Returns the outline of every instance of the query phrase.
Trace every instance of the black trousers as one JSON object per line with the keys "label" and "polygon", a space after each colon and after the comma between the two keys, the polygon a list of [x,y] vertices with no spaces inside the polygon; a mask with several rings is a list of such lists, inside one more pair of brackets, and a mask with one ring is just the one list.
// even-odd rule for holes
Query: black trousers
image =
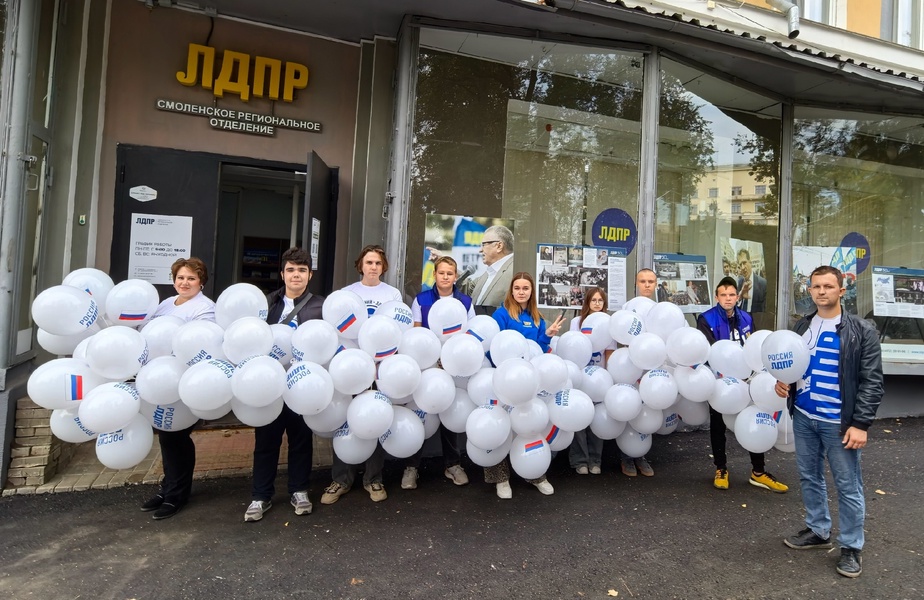
{"label": "black trousers", "polygon": [[158,431],[158,438],[162,459],[164,475],[161,485],[160,495],[164,497],[165,502],[180,506],[188,502],[191,492],[196,459],[195,445],[191,438],[191,433],[199,421],[185,429],[177,431]]}
{"label": "black trousers", "polygon": [[270,424],[255,428],[255,444],[253,456],[253,475],[252,500],[270,501],[275,493],[275,483],[283,433],[288,437],[288,494],[308,490],[313,456],[313,435],[302,416],[291,410],[287,405],[283,405],[282,413]]}
{"label": "black trousers", "polygon": [[[711,407],[709,407],[710,417],[710,433],[711,443],[714,459],[714,463],[717,469],[727,468],[726,441],[726,434],[727,428],[722,415]],[[755,453],[749,452],[753,471],[760,473],[764,472],[765,466],[764,457],[764,453]]]}

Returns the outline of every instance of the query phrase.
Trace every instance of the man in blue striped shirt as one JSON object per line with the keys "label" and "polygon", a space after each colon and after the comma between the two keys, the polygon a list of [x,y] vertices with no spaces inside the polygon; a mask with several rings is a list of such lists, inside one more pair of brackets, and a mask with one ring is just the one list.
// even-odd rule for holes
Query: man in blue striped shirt
{"label": "man in blue striped shirt", "polygon": [[835,570],[845,577],[858,577],[862,571],[860,553],[864,544],[865,501],[861,469],[861,451],[867,443],[867,431],[874,418],[883,394],[883,380],[878,333],[866,321],[842,311],[841,300],[845,292],[843,274],[832,266],[821,266],[812,271],[810,293],[818,312],[800,319],[793,330],[802,336],[811,356],[809,367],[798,384],[788,385],[778,381],[776,391],[782,397],[788,396],[789,411],[792,415],[796,454],[807,527],[783,542],[792,549],[831,548],[831,523],[825,480],[825,459],[827,459],[837,489],[839,513],[839,533],[837,539],[841,552]]}

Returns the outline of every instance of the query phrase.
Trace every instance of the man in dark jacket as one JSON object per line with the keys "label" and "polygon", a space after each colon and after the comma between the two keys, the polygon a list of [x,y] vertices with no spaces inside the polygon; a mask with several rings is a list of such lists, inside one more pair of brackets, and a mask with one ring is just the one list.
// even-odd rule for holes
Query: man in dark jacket
{"label": "man in dark jacket", "polygon": [[[244,521],[258,521],[271,506],[283,433],[288,437],[288,490],[296,515],[311,514],[312,505],[308,497],[309,480],[312,462],[312,433],[302,417],[284,404],[280,415],[270,424],[255,428],[255,441],[253,468],[252,500],[244,515]],[[268,307],[267,322],[271,324],[282,323],[295,328],[309,320],[322,318],[323,297],[314,295],[306,289],[312,276],[309,253],[300,248],[289,248],[281,257],[283,287],[267,295]]]}
{"label": "man in dark jacket", "polygon": [[[749,314],[736,306],[738,299],[737,281],[731,277],[724,277],[718,284],[715,292],[716,306],[702,313],[697,319],[697,327],[712,345],[719,340],[732,340],[743,346],[747,338],[753,331],[753,321]],[[714,487],[723,490],[728,489],[729,484],[726,449],[726,426],[723,415],[710,406],[710,435],[715,467]],[[752,472],[749,481],[752,485],[778,493],[785,493],[789,488],[765,470],[764,453],[751,453]]]}
{"label": "man in dark jacket", "polygon": [[874,419],[883,394],[881,351],[877,331],[865,321],[843,311],[840,302],[845,292],[843,273],[833,267],[821,266],[812,271],[810,293],[818,312],[800,319],[793,330],[801,335],[811,355],[810,366],[798,384],[777,383],[776,390],[781,397],[788,397],[789,410],[793,417],[794,439],[807,527],[783,542],[792,549],[831,548],[831,520],[825,483],[825,461],[826,457],[838,492],[839,532],[837,539],[841,552],[835,570],[845,577],[858,577],[862,571],[860,553],[864,544],[865,502],[861,469],[861,451],[867,443],[867,431]]}

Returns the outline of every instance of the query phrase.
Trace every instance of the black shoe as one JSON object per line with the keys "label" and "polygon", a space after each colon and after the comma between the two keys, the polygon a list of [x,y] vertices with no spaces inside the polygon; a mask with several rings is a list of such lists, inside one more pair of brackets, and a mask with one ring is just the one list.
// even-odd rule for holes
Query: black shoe
{"label": "black shoe", "polygon": [[143,512],[147,512],[155,510],[161,507],[164,502],[164,498],[162,495],[158,494],[149,499],[141,505],[140,510]]}
{"label": "black shoe", "polygon": [[806,528],[794,535],[784,539],[784,544],[791,548],[800,550],[805,549],[831,549],[833,545],[830,539],[824,539],[815,534],[810,528]]}
{"label": "black shoe", "polygon": [[168,502],[163,502],[160,508],[156,510],[153,516],[153,520],[160,520],[170,518],[179,512],[183,505],[181,504],[175,504]]}
{"label": "black shoe", "polygon": [[840,575],[851,578],[856,578],[862,573],[860,550],[849,548],[841,548],[841,554],[836,566],[836,570]]}

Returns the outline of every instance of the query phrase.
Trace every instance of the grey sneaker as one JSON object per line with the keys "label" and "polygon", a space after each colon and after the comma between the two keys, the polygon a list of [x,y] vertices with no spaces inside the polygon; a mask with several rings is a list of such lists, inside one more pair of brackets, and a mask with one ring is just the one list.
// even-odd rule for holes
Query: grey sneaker
{"label": "grey sneaker", "polygon": [[404,472],[401,481],[401,488],[406,490],[417,489],[418,470],[414,467],[407,467]]}
{"label": "grey sneaker", "polygon": [[263,501],[255,500],[250,503],[245,513],[244,518],[244,522],[253,522],[261,520],[264,513],[270,509],[272,505],[272,501]]}
{"label": "grey sneaker", "polygon": [[296,515],[301,515],[310,514],[312,511],[312,505],[308,497],[308,491],[299,491],[292,494],[290,502],[293,507],[294,507]]}
{"label": "grey sneaker", "polygon": [[851,548],[841,548],[841,555],[836,565],[836,572],[844,577],[854,578],[858,577],[862,571],[862,561],[859,550]]}

